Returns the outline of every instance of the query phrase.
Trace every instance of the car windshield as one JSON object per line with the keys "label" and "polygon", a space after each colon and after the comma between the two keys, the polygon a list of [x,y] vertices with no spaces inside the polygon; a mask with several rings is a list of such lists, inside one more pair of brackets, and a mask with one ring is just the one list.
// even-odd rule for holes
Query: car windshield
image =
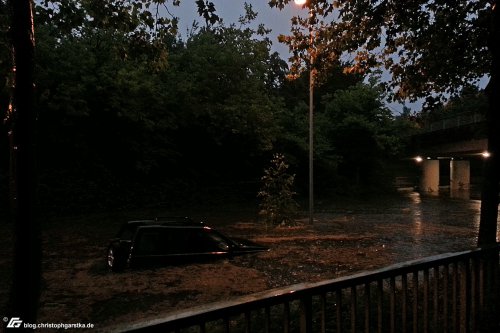
{"label": "car windshield", "polygon": [[230,244],[229,244],[227,239],[222,235],[216,232],[212,232],[214,231],[212,229],[211,232],[208,232],[207,235],[216,246],[222,250],[227,251],[230,249]]}
{"label": "car windshield", "polygon": [[206,228],[207,232],[207,235],[222,246],[223,245],[227,251],[231,246],[237,246],[238,244],[234,241],[228,237],[219,232],[209,228]]}

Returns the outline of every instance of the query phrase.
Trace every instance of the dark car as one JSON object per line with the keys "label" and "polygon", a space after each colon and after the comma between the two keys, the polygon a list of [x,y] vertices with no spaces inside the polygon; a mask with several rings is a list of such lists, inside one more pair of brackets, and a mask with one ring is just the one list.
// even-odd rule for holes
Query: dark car
{"label": "dark car", "polygon": [[120,271],[129,268],[157,265],[182,264],[182,263],[195,262],[219,258],[225,258],[237,255],[265,251],[270,249],[247,240],[228,237],[201,222],[197,223],[188,218],[168,217],[148,220],[129,221],[122,226],[116,238],[112,239],[108,248],[107,257],[107,265],[114,271]]}

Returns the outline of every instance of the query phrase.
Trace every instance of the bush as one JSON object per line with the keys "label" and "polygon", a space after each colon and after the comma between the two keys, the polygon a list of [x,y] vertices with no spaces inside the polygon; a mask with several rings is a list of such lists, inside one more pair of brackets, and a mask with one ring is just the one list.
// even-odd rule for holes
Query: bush
{"label": "bush", "polygon": [[271,166],[263,172],[266,174],[261,178],[263,185],[257,196],[261,199],[259,214],[265,216],[266,223],[274,225],[290,225],[294,224],[294,217],[298,209],[298,205],[294,198],[296,194],[293,190],[295,175],[288,174],[288,165],[285,161],[284,155],[276,153],[271,161]]}

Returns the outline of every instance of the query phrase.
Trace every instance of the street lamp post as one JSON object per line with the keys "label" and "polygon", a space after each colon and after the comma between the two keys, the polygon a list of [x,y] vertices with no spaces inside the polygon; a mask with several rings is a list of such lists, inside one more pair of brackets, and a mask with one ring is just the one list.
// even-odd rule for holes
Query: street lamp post
{"label": "street lamp post", "polygon": [[[309,223],[313,225],[314,205],[313,177],[313,161],[314,153],[313,146],[313,110],[314,106],[313,104],[314,100],[313,96],[314,90],[314,81],[313,60],[313,56],[310,52],[310,60],[309,83]],[[312,29],[311,31],[311,40],[312,38]]]}
{"label": "street lamp post", "polygon": [[[313,170],[314,170],[313,165],[314,152],[313,145],[313,134],[314,132],[313,127],[314,91],[314,56],[312,48],[314,40],[312,22],[309,22],[310,39],[309,54],[310,67],[309,70],[309,223],[313,224],[314,209]],[[296,5],[302,6],[306,4],[307,0],[294,0]],[[309,12],[310,17],[312,17],[312,10],[310,7]]]}

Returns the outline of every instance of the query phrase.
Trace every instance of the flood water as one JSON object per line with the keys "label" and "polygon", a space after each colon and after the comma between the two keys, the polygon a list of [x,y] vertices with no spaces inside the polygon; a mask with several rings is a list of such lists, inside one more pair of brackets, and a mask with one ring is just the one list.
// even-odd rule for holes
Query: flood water
{"label": "flood water", "polygon": [[448,193],[437,196],[422,195],[413,191],[402,191],[398,195],[373,199],[359,200],[355,202],[325,203],[317,206],[315,217],[319,224],[323,221],[334,221],[348,234],[354,234],[365,235],[367,239],[390,248],[398,261],[409,260],[449,252],[455,252],[472,249],[476,246],[479,227],[481,201],[474,199],[470,199],[470,194],[464,193],[459,196],[452,196]]}

